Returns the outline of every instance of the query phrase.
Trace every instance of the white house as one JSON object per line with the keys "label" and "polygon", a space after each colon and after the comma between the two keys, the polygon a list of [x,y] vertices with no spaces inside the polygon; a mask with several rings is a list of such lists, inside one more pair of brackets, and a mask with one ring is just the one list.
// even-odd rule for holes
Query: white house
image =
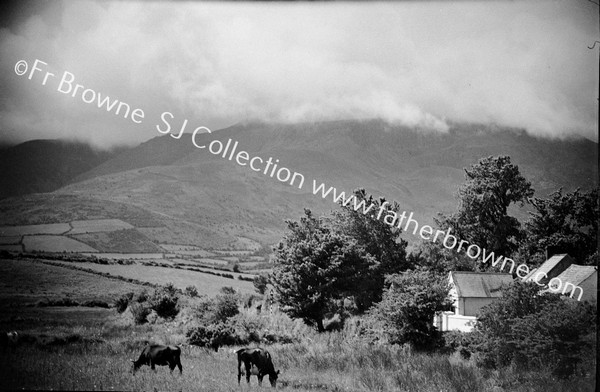
{"label": "white house", "polygon": [[513,280],[511,274],[505,273],[473,272],[458,272],[454,271],[449,273],[450,295],[453,302],[453,311],[439,313],[435,318],[435,324],[440,331],[458,330],[467,332],[471,331],[481,308],[493,302],[502,295],[501,290],[503,287],[509,285]]}

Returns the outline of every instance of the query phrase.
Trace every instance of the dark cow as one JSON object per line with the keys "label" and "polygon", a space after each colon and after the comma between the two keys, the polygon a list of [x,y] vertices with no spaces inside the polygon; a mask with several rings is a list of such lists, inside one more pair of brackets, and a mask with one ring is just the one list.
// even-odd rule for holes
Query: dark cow
{"label": "dark cow", "polygon": [[[275,387],[278,376],[280,372],[275,370],[273,365],[271,356],[269,352],[260,348],[244,348],[237,351],[236,352],[238,360],[238,385],[244,372],[246,376],[247,382],[250,383],[250,378],[252,374],[257,375],[259,385],[261,385],[264,376],[268,375],[272,387]],[[242,362],[244,363],[245,369],[241,369]]]}
{"label": "dark cow", "polygon": [[15,350],[18,343],[19,338],[19,334],[15,331],[11,331],[9,332],[0,332],[0,347],[3,351],[8,349],[13,350]]}
{"label": "dark cow", "polygon": [[181,375],[182,371],[182,366],[180,360],[181,349],[177,346],[155,345],[148,345],[145,347],[137,360],[132,360],[133,364],[133,372],[137,371],[142,365],[149,365],[153,371],[155,369],[155,365],[163,366],[168,365],[172,374],[176,366],[179,368]]}

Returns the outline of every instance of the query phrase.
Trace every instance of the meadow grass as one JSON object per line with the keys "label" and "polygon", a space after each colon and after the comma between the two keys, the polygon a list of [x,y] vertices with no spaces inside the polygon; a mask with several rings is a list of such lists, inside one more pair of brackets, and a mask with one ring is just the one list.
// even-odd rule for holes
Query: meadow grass
{"label": "meadow grass", "polygon": [[[371,346],[355,341],[346,340],[342,332],[314,335],[314,339],[293,344],[269,346],[276,368],[281,370],[278,389],[301,391],[327,390],[332,391],[404,391],[408,392],[543,391],[593,391],[594,379],[561,381],[554,379],[547,374],[519,373],[513,369],[502,371],[483,371],[469,362],[452,355],[415,353],[405,346]],[[242,378],[242,386],[237,386],[237,358],[230,348],[224,348],[216,352],[183,344],[182,351],[183,375],[176,369],[171,376],[168,367],[158,367],[155,373],[145,365],[133,376],[130,360],[137,357],[146,341],[140,337],[154,336],[154,341],[165,343],[178,343],[162,340],[160,331],[150,325],[137,329],[136,334],[129,328],[108,328],[104,326],[104,331],[92,328],[75,330],[76,334],[92,334],[105,339],[99,342],[88,340],[59,344],[40,343],[24,345],[15,352],[0,357],[0,368],[4,374],[0,379],[0,389],[116,390],[213,391],[258,390],[256,377],[252,377],[249,387]],[[266,378],[262,387],[269,387]]]}

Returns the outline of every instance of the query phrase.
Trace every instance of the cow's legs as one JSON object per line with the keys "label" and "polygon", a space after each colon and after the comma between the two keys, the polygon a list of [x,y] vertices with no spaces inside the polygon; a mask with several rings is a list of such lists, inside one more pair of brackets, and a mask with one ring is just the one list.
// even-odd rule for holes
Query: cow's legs
{"label": "cow's legs", "polygon": [[249,362],[245,362],[246,376],[247,381],[248,385],[250,383],[251,371],[252,364]]}
{"label": "cow's legs", "polygon": [[178,356],[176,359],[176,365],[178,368],[180,372],[181,375],[182,373],[182,366],[180,360],[180,359]]}
{"label": "cow's legs", "polygon": [[264,376],[264,374],[260,373],[257,375],[258,381],[258,385],[260,386],[262,385],[262,381]]}

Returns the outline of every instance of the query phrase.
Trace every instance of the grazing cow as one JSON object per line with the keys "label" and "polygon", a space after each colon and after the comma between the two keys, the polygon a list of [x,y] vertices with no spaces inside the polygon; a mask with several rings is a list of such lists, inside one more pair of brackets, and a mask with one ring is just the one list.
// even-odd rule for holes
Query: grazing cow
{"label": "grazing cow", "polygon": [[[261,385],[264,376],[268,375],[271,386],[275,387],[278,376],[281,371],[275,371],[270,353],[264,349],[258,348],[244,348],[237,351],[236,352],[238,360],[238,385],[244,372],[246,376],[247,382],[250,383],[250,376],[253,374],[257,375],[259,385]],[[245,373],[241,366],[243,361],[245,368]]]}
{"label": "grazing cow", "polygon": [[9,332],[0,332],[0,347],[4,350],[9,349],[14,350],[16,347],[18,343],[19,338],[19,334],[15,331],[11,331]]}
{"label": "grazing cow", "polygon": [[148,345],[145,347],[137,360],[132,360],[133,364],[133,372],[137,371],[142,365],[149,365],[153,371],[155,369],[155,365],[163,366],[168,365],[172,374],[176,366],[179,368],[181,375],[182,371],[182,366],[180,360],[181,349],[177,346],[155,345]]}

